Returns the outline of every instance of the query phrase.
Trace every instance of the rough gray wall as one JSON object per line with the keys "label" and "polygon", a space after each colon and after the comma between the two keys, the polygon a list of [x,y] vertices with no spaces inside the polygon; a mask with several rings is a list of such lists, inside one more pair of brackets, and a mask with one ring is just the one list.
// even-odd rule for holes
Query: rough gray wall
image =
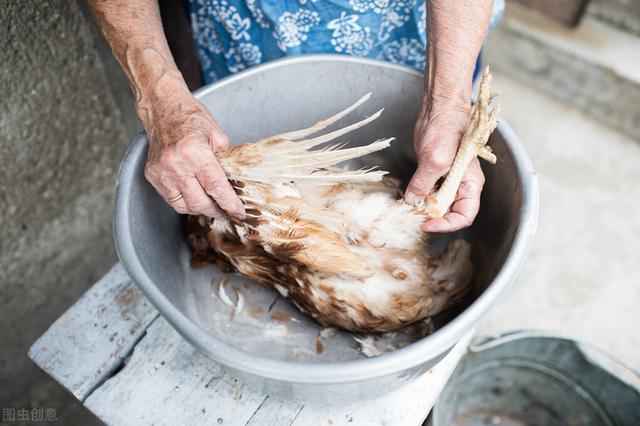
{"label": "rough gray wall", "polygon": [[126,84],[80,0],[2,0],[0,11],[0,294],[2,305],[0,309],[0,407],[29,408],[57,408],[62,424],[85,424],[90,417],[29,361],[25,355],[30,344],[116,260],[111,229],[115,175],[122,155],[139,127],[132,110],[132,102]]}
{"label": "rough gray wall", "polygon": [[640,0],[591,0],[586,12],[592,15],[624,30],[640,35]]}

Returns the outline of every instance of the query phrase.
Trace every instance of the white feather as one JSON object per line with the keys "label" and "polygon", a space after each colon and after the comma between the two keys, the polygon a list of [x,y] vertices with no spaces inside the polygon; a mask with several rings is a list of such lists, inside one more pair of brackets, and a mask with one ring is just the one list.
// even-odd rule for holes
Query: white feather
{"label": "white feather", "polygon": [[297,140],[317,132],[336,122],[353,111],[365,102],[372,96],[370,92],[349,107],[328,118],[317,123],[308,128],[300,130],[288,132],[273,136],[266,140],[276,140],[280,139],[285,140]]}
{"label": "white feather", "polygon": [[228,279],[228,275],[225,274],[221,279],[219,284],[218,291],[218,295],[222,302],[228,306],[230,307],[234,307],[234,309],[236,305],[232,302],[225,290],[225,286]]}

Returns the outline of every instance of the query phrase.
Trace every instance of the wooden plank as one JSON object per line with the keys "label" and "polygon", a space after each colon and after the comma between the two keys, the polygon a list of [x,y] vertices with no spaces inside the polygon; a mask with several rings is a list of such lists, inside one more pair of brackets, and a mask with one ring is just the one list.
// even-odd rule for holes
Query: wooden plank
{"label": "wooden plank", "polygon": [[247,424],[247,426],[281,425],[291,425],[299,414],[303,407],[301,404],[272,397],[267,397],[251,418]]}
{"label": "wooden plank", "polygon": [[278,399],[250,389],[226,373],[216,364],[197,351],[178,334],[155,310],[131,282],[120,265],[116,266],[45,332],[28,353],[32,360],[69,390],[100,418],[108,424],[165,424],[286,425],[331,424],[335,425],[370,424],[404,425],[421,424],[466,347],[471,335],[461,341],[441,364],[411,384],[383,398],[346,406],[323,406],[305,405]]}
{"label": "wooden plank", "polygon": [[312,424],[341,425],[421,425],[435,400],[466,348],[470,335],[456,346],[445,359],[449,361],[440,364],[411,384],[395,392],[378,399],[344,406],[323,406],[303,405],[270,397],[246,387],[223,371],[219,366],[198,352],[175,331],[164,319],[159,318],[149,328],[144,338],[139,342],[125,367],[92,393],[85,402],[86,406],[107,424],[128,425],[154,424],[159,425],[187,424],[194,425],[214,424],[235,425],[295,425],[300,426]]}
{"label": "wooden plank", "polygon": [[30,348],[28,355],[36,364],[82,401],[119,366],[157,316],[157,312],[130,280],[120,264],[116,264],[104,277],[89,290],[48,329]]}
{"label": "wooden plank", "polygon": [[117,425],[175,425],[180,424],[197,425],[206,424],[245,425],[265,400],[266,395],[252,390],[227,374],[216,364],[197,351],[174,330],[163,318],[159,318],[149,328],[145,337],[138,343],[124,368],[105,382],[86,399],[85,405],[105,423]]}
{"label": "wooden plank", "polygon": [[381,398],[371,400],[340,407],[333,406],[329,407],[305,405],[292,423],[295,426],[318,425],[348,426],[359,425],[388,425],[421,426],[459,361],[464,354],[473,334],[471,332],[459,342],[441,362],[413,382]]}

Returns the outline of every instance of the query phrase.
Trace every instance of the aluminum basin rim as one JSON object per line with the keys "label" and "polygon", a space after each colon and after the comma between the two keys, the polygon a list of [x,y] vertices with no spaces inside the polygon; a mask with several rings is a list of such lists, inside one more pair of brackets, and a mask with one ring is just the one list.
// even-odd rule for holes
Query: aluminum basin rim
{"label": "aluminum basin rim", "polygon": [[[408,346],[378,357],[330,363],[304,363],[262,358],[231,346],[200,328],[173,305],[152,282],[138,258],[128,231],[130,224],[128,213],[130,188],[134,178],[135,165],[144,152],[146,143],[140,136],[128,151],[118,173],[116,196],[116,209],[114,217],[114,230],[118,255],[125,269],[151,302],[186,340],[218,362],[235,370],[269,379],[292,383],[313,384],[348,383],[378,378],[408,370],[432,359],[451,349],[470,330],[475,327],[481,317],[504,296],[523,267],[533,239],[538,219],[538,188],[537,177],[525,152],[513,130],[503,121],[498,124],[498,131],[505,136],[505,145],[514,158],[518,175],[523,186],[523,207],[520,213],[519,224],[512,246],[502,268],[488,287],[471,305],[447,324],[431,335]],[[218,86],[228,84],[249,74],[259,73],[267,69],[305,62],[325,62],[332,61],[361,63],[384,67],[420,76],[417,70],[399,65],[368,59],[334,55],[307,55],[274,61],[226,78],[212,86],[197,91],[196,95],[201,96]]]}

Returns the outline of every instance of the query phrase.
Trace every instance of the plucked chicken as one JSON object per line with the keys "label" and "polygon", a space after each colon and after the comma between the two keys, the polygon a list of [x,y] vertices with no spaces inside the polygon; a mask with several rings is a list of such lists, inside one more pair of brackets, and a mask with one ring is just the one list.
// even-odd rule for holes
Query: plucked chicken
{"label": "plucked chicken", "polygon": [[428,238],[419,227],[427,219],[444,215],[452,203],[468,164],[477,155],[495,164],[496,158],[486,143],[498,120],[499,106],[491,107],[493,97],[489,92],[491,77],[487,68],[483,74],[477,101],[472,109],[469,125],[449,173],[440,187],[418,205],[409,205],[403,201],[398,181],[378,169],[348,170],[335,165],[387,148],[393,139],[378,140],[368,145],[347,148],[340,144],[317,149],[319,146],[375,120],[382,111],[356,123],[320,136],[310,137],[347,115],[367,100],[366,96],[347,109],[306,129],[286,133],[230,148],[217,154],[218,160],[246,208],[246,219],[215,220],[202,216],[189,216],[187,223],[188,240],[193,252],[192,265],[215,263],[224,271],[237,272],[267,287],[274,288],[301,310],[325,326],[335,326],[358,332],[384,332],[394,330],[441,312],[460,299],[469,290],[472,272],[469,243],[457,239],[437,258],[429,257],[427,250]]}

